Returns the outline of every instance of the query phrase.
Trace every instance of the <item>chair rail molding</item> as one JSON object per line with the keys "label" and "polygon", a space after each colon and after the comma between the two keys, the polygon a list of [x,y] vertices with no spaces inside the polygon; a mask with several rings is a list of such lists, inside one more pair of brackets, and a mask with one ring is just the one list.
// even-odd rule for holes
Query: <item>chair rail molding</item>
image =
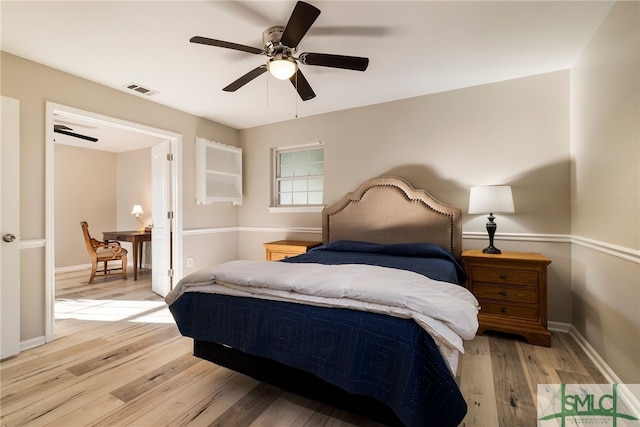
{"label": "chair rail molding", "polygon": [[617,245],[580,236],[572,236],[571,241],[574,244],[601,252],[627,260],[636,263],[640,264],[640,250],[633,249]]}
{"label": "chair rail molding", "polygon": [[23,240],[21,239],[19,243],[20,249],[20,250],[27,249],[40,248],[44,248],[46,245],[46,240],[44,239],[33,239]]}

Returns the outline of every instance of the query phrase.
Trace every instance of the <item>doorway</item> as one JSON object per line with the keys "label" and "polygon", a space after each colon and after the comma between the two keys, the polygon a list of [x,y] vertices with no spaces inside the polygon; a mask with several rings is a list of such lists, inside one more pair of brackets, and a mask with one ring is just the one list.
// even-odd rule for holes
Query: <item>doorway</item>
{"label": "doorway", "polygon": [[[81,110],[75,108],[47,102],[46,109],[46,238],[45,250],[46,290],[46,325],[45,338],[47,343],[54,339],[55,305],[55,193],[54,180],[56,135],[60,140],[60,135],[54,132],[54,124],[63,122],[80,123],[86,124],[92,131],[83,133],[96,133],[100,130],[131,134],[130,141],[139,140],[157,154],[157,147],[167,152],[167,166],[162,168],[154,168],[152,180],[161,180],[165,185],[160,187],[168,189],[167,194],[159,198],[152,194],[153,203],[152,210],[154,223],[161,212],[166,219],[168,211],[173,213],[170,224],[164,224],[164,232],[168,230],[169,242],[160,239],[162,248],[170,247],[166,262],[152,263],[152,276],[154,280],[163,279],[164,283],[154,285],[154,291],[161,294],[168,292],[173,285],[172,278],[179,278],[182,274],[182,234],[182,205],[181,198],[182,179],[181,168],[182,136],[171,132]],[[153,233],[152,252],[157,255],[155,238],[158,233]],[[162,274],[157,272],[162,265]],[[165,269],[168,264],[171,271]],[[157,191],[156,187],[149,192]]]}

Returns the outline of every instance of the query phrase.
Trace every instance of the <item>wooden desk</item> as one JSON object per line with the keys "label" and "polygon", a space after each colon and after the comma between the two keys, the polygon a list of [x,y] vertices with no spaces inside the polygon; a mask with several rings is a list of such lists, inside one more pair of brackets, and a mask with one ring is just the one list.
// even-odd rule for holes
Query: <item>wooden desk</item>
{"label": "wooden desk", "polygon": [[144,242],[151,242],[151,231],[147,232],[135,231],[111,231],[109,232],[103,232],[103,240],[108,241],[114,240],[119,241],[131,242],[133,249],[134,280],[137,280],[137,276],[138,264],[141,268],[142,256],[142,247]]}

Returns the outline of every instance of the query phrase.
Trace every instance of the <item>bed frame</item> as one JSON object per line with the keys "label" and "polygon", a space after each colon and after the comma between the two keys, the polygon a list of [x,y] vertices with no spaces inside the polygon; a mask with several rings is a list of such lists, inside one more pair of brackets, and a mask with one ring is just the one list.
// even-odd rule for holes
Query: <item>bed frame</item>
{"label": "bed frame", "polygon": [[[461,255],[462,234],[460,209],[441,203],[423,190],[417,190],[401,178],[391,177],[380,177],[367,180],[354,191],[347,194],[338,202],[323,209],[323,243],[339,240],[357,240],[375,243],[399,243],[428,242],[436,244],[448,250],[459,260]],[[222,345],[205,341],[194,340],[194,355],[267,383],[312,399],[326,402],[342,409],[365,416],[387,425],[402,425],[393,412],[385,405],[374,399],[349,393],[311,374],[281,364],[266,358],[250,355]]]}
{"label": "bed frame", "polygon": [[324,209],[322,214],[323,220],[323,242],[328,243],[337,240],[353,240],[384,244],[393,243],[429,242],[442,247],[452,253],[460,261],[462,241],[462,214],[460,209],[445,204],[435,199],[424,190],[416,190],[405,180],[395,177],[379,177],[367,180],[354,191],[347,194],[335,204]]}

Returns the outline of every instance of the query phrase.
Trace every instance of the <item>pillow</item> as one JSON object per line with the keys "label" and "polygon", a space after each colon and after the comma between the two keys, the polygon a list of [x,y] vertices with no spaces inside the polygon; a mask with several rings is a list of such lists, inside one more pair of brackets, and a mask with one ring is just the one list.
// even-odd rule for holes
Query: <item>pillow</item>
{"label": "pillow", "polygon": [[455,258],[445,249],[439,246],[427,242],[409,243],[377,244],[368,242],[344,240],[339,240],[311,249],[314,250],[323,250],[339,252],[352,252],[375,253],[383,255],[410,257],[441,258],[447,259],[455,262]]}
{"label": "pillow", "polygon": [[[399,268],[416,272],[435,279],[463,284],[467,279],[464,270],[454,257],[445,249],[434,244],[424,242],[412,243],[377,244],[368,242],[344,240],[339,240],[311,249],[308,253],[291,258],[291,262],[316,262],[327,263],[318,260],[314,255],[325,255],[330,256],[331,263],[361,263]],[[444,277],[438,273],[442,269],[436,268],[437,275],[434,277],[434,265],[432,261],[441,260],[454,267],[453,272],[455,277],[449,276],[449,269]],[[350,256],[335,258],[331,253],[350,253],[357,257]],[[370,257],[390,257],[385,260],[378,259],[374,261],[369,258],[364,261],[363,256]]]}

